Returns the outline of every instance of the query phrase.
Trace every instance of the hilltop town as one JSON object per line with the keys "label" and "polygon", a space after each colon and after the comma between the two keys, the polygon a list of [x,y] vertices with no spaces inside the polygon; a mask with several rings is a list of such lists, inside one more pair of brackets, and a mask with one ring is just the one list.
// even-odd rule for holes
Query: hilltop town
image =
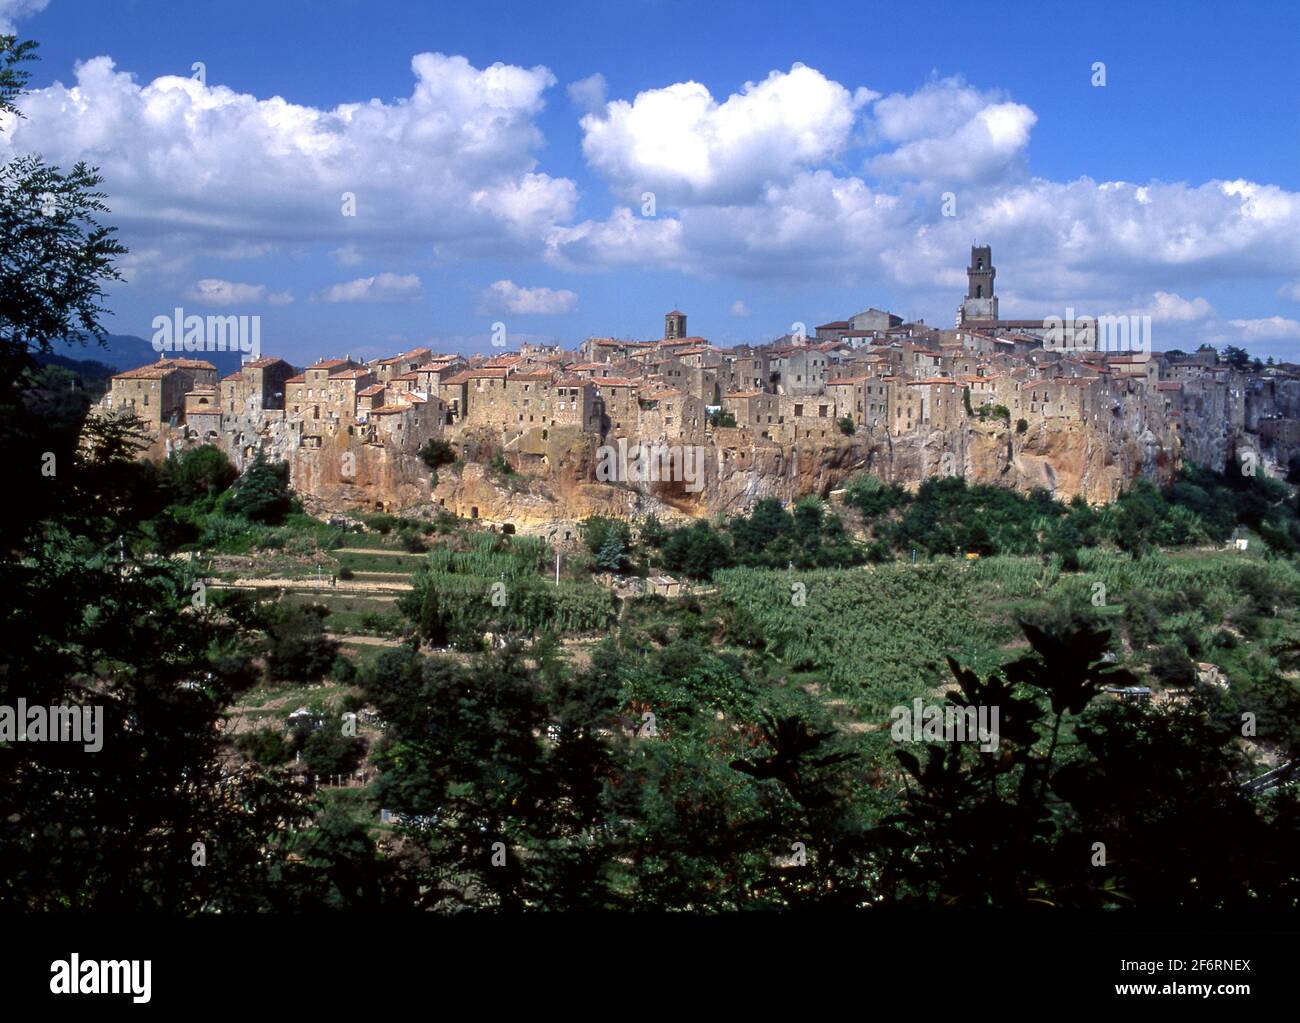
{"label": "hilltop town", "polygon": [[[293,486],[316,511],[442,509],[462,516],[557,536],[586,514],[633,516],[650,511],[695,516],[742,510],[761,497],[826,496],[851,475],[864,470],[907,485],[940,474],[1106,504],[1138,475],[1166,482],[1185,460],[1218,470],[1238,461],[1250,472],[1285,472],[1300,444],[1300,366],[1229,365],[1214,349],[1152,351],[1148,342],[1116,351],[1099,337],[1096,323],[999,319],[991,248],[975,246],[967,272],[969,286],[952,329],[941,329],[873,308],[760,346],[718,347],[688,332],[686,313],[670,311],[660,340],[587,339],[577,350],[531,343],[493,356],[438,354],[424,347],[365,363],[350,357],[325,359],[299,372],[282,358],[261,357],[218,381],[215,366],[200,358],[165,358],[114,377],[101,409],[132,409],[150,428],[155,456],[194,444],[217,443],[241,468],[259,453],[290,462]],[[704,448],[706,467],[698,493],[674,479],[604,481],[596,473],[598,449],[618,443]],[[435,482],[419,452],[437,437],[451,444],[459,460]]]}

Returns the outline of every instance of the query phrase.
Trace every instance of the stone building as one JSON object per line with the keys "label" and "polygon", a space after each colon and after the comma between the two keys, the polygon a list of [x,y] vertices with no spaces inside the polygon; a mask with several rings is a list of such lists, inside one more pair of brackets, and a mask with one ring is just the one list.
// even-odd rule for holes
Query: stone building
{"label": "stone building", "polygon": [[733,414],[738,428],[752,431],[765,438],[770,438],[780,424],[780,400],[777,395],[761,390],[753,390],[724,394],[722,402],[723,409]]}
{"label": "stone building", "polygon": [[151,432],[160,432],[163,425],[176,426],[183,422],[186,409],[186,394],[200,390],[215,392],[217,367],[205,360],[181,358],[167,358],[114,376],[102,405],[107,409],[132,409]]}
{"label": "stone building", "polygon": [[287,383],[295,375],[293,367],[282,358],[264,357],[243,364],[238,371],[220,380],[220,406],[223,413],[230,416],[252,415],[261,410],[284,409],[286,405]]}
{"label": "stone building", "polygon": [[429,360],[432,355],[430,349],[423,347],[405,352],[393,357],[378,360],[371,364],[371,369],[377,382],[388,384],[393,377],[412,371]]}
{"label": "stone building", "polygon": [[362,368],[350,358],[322,360],[309,367],[302,373],[285,381],[285,393],[286,411],[290,417],[299,417],[306,423],[314,422],[329,418],[330,398],[329,380],[332,375]]}
{"label": "stone building", "polygon": [[602,437],[607,434],[632,437],[639,426],[639,406],[637,402],[637,389],[640,381],[627,378],[604,377],[593,380],[592,384],[601,403],[603,416],[601,430]]}
{"label": "stone building", "polygon": [[635,436],[644,441],[665,441],[669,443],[694,444],[703,442],[706,426],[704,403],[699,399],[676,388],[657,383],[650,383],[640,389],[637,396],[638,406],[638,425]]}
{"label": "stone building", "polygon": [[794,443],[806,440],[815,440],[833,444],[839,434],[836,400],[829,396],[800,396],[782,395],[777,398],[778,417],[776,437],[784,443]]}

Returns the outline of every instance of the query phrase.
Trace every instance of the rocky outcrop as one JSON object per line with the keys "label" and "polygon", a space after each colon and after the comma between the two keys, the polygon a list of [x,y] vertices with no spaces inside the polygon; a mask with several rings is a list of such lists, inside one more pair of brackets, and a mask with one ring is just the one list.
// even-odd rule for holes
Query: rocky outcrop
{"label": "rocky outcrop", "polygon": [[[220,439],[237,466],[244,467],[258,448],[269,458],[290,462],[292,484],[312,513],[375,510],[430,516],[441,510],[561,541],[576,538],[578,521],[596,515],[633,519],[652,513],[667,521],[744,513],[766,496],[789,502],[810,494],[824,497],[864,471],[914,488],[927,477],[962,475],[972,482],[1009,487],[1024,492],[1041,487],[1064,501],[1080,495],[1092,504],[1114,501],[1129,481],[1141,475],[1167,483],[1183,458],[1183,442],[1176,428],[1136,417],[1103,422],[1045,418],[1022,433],[1004,421],[966,418],[957,430],[919,430],[899,437],[876,429],[826,442],[783,445],[739,429],[717,428],[703,447],[703,471],[699,487],[688,487],[683,480],[634,483],[597,482],[598,439],[573,427],[530,431],[505,443],[489,434],[464,434],[456,446],[463,460],[439,471],[437,484],[416,451],[417,442],[379,443],[343,432],[303,438],[299,425],[279,419],[233,420]],[[1198,447],[1228,451],[1227,436],[1198,439]]]}

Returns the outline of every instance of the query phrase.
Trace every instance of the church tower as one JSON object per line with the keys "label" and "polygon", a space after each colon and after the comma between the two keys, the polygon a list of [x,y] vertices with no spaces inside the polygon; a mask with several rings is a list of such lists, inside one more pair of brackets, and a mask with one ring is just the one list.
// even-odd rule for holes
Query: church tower
{"label": "church tower", "polygon": [[665,315],[665,327],[664,340],[680,339],[686,337],[686,314],[678,310],[673,310]]}
{"label": "church tower", "polygon": [[994,291],[994,281],[996,273],[991,256],[991,246],[973,246],[968,271],[968,292],[959,312],[959,324],[973,320],[998,320],[998,301]]}

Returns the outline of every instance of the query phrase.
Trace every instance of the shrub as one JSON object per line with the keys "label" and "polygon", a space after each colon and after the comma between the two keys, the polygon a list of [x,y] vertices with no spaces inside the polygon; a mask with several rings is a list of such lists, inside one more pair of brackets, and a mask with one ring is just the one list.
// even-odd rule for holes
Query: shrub
{"label": "shrub", "polygon": [[266,461],[259,449],[254,461],[236,481],[227,504],[227,511],[252,521],[275,525],[281,524],[294,507],[293,496],[289,488],[289,467],[287,462],[271,463]]}
{"label": "shrub", "polygon": [[450,443],[440,438],[432,438],[418,452],[419,456],[431,470],[436,470],[441,466],[455,463],[457,456]]}

